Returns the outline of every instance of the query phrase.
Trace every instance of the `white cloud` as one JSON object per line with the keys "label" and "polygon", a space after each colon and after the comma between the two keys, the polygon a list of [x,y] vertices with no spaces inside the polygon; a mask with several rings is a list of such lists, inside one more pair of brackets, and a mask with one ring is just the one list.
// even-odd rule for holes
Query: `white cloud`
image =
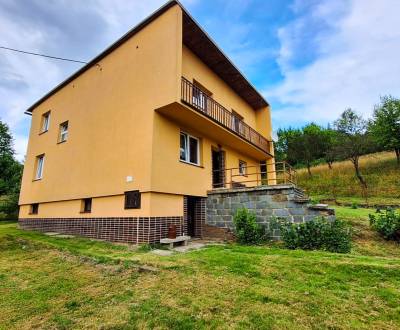
{"label": "white cloud", "polygon": [[[12,0],[3,0],[0,4],[0,31],[2,31],[1,45],[3,46],[86,61],[92,58],[163,4],[166,0],[130,1],[118,0],[111,2],[107,0],[75,1],[61,1],[49,3],[35,0],[28,3],[19,3]],[[80,65],[64,62],[59,62],[38,57],[13,53],[5,50],[0,50],[0,119],[8,124],[14,136],[14,146],[19,160],[23,160],[25,155],[29,130],[30,118],[23,113],[25,109],[79,68]]]}
{"label": "white cloud", "polygon": [[[294,125],[311,120],[324,123],[334,120],[346,107],[352,107],[366,116],[370,116],[374,104],[379,101],[379,95],[390,94],[400,97],[400,30],[398,26],[398,15],[400,4],[399,0],[360,0],[338,1],[324,0],[305,7],[303,11],[299,3],[295,6],[296,11],[301,13],[297,19],[279,30],[281,49],[278,61],[284,78],[282,82],[271,89],[265,91],[265,95],[275,108],[273,112],[274,122],[280,126]],[[313,54],[313,58],[302,65],[295,56],[303,55],[304,49]]]}

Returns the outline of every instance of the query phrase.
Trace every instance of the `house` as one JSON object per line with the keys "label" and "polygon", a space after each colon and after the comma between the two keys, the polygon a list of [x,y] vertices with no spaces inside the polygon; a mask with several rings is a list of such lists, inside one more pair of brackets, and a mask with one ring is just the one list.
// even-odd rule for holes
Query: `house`
{"label": "house", "polygon": [[21,188],[19,222],[22,228],[62,232],[110,240],[136,243],[157,242],[166,235],[170,224],[177,224],[178,234],[204,235],[207,195],[213,190],[275,184],[276,179],[269,104],[199,26],[178,1],[170,1],[134,28],[82,68],[26,110],[32,117],[28,147]]}

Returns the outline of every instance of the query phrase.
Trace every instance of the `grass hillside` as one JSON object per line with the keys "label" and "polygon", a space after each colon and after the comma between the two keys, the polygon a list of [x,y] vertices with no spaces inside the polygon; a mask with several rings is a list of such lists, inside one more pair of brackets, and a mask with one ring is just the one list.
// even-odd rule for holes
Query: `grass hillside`
{"label": "grass hillside", "polygon": [[354,202],[362,204],[366,203],[371,204],[396,205],[400,205],[400,167],[397,166],[394,152],[383,152],[364,156],[360,158],[360,165],[361,171],[367,182],[368,187],[367,192],[367,196],[365,196],[357,178],[355,177],[353,165],[350,161],[337,162],[333,164],[333,169],[329,169],[328,165],[321,165],[315,166],[311,169],[313,176],[309,177],[306,169],[301,169],[297,171],[298,175],[298,185],[305,190],[312,197],[319,199],[335,199],[339,202]]}
{"label": "grass hillside", "polygon": [[[369,210],[337,207],[337,215],[354,225],[354,245],[351,254],[338,254],[319,251],[285,250],[278,245],[250,247],[233,244],[211,246],[202,250],[162,257],[149,253],[147,249],[80,238],[51,237],[38,233],[19,230],[16,223],[0,223],[0,329],[229,329],[400,329],[400,248],[398,244],[385,241],[369,229],[367,216]],[[157,271],[141,272],[138,265],[154,267]]]}

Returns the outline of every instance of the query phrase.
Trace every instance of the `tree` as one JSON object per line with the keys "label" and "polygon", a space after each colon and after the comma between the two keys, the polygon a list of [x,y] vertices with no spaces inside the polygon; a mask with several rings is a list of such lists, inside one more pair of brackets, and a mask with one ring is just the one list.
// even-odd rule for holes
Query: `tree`
{"label": "tree", "polygon": [[11,134],[7,125],[0,121],[0,197],[0,213],[4,213],[8,217],[16,217],[18,210],[18,199],[23,166],[14,158],[15,154],[13,147],[13,140]]}
{"label": "tree", "polygon": [[311,167],[312,162],[324,156],[324,150],[325,140],[323,128],[314,123],[311,123],[300,129],[295,129],[291,128],[278,130],[278,141],[276,144],[276,149],[279,159],[285,160],[292,164],[303,164],[307,166],[309,176],[312,176]]}
{"label": "tree", "polygon": [[324,130],[323,131],[323,150],[324,158],[326,162],[328,165],[329,169],[332,169],[332,165],[334,161],[338,159],[338,156],[336,152],[336,147],[338,143],[338,135],[336,131],[332,129],[328,126],[328,128]]}
{"label": "tree", "polygon": [[278,139],[275,144],[274,142],[275,152],[275,156],[278,161],[282,161],[285,160],[291,163],[291,164],[295,164],[295,162],[293,162],[289,161],[288,156],[291,157],[288,154],[289,141],[293,138],[292,137],[298,134],[299,130],[290,127],[287,129],[278,129],[277,134]]}
{"label": "tree", "polygon": [[376,105],[374,109],[373,120],[369,125],[369,129],[376,143],[387,150],[394,150],[397,160],[398,167],[400,164],[400,100],[390,96],[382,96],[380,104]]}
{"label": "tree", "polygon": [[334,125],[338,135],[337,136],[338,140],[335,148],[337,155],[342,157],[344,159],[349,159],[353,164],[355,171],[355,173],[363,188],[367,188],[367,184],[361,173],[359,166],[359,160],[360,156],[369,152],[372,147],[371,138],[367,131],[367,122],[359,115],[351,109],[349,108],[342,113],[338,120],[335,121]]}
{"label": "tree", "polygon": [[302,163],[306,165],[308,172],[309,176],[312,176],[311,170],[311,166],[312,162],[322,157],[323,157],[324,140],[323,129],[319,126],[314,123],[310,123],[302,128],[303,129],[293,131],[288,140],[288,160],[294,163]]}
{"label": "tree", "polygon": [[13,145],[13,141],[9,128],[6,124],[1,121],[0,122],[0,157],[4,156],[5,155],[14,155]]}

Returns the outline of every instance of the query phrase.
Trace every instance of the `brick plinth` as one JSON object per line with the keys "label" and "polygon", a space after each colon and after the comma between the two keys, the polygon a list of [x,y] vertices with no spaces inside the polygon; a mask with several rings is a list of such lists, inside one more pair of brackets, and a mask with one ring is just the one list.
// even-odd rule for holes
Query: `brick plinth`
{"label": "brick plinth", "polygon": [[19,224],[22,229],[29,230],[35,230],[43,232],[54,232],[74,235],[106,240],[116,242],[123,242],[135,244],[148,243],[159,243],[160,239],[167,237],[169,225],[173,224],[177,226],[177,235],[183,235],[184,222],[183,217],[178,216],[176,217],[138,217],[116,218],[37,218],[33,219],[29,218],[25,218],[19,219]]}

